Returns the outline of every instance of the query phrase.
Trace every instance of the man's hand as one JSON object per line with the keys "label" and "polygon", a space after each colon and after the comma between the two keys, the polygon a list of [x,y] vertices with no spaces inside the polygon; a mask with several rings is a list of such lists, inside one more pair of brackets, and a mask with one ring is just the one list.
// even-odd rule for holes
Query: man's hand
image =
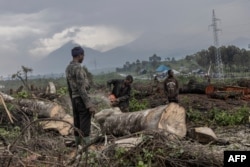
{"label": "man's hand", "polygon": [[114,94],[110,94],[108,97],[108,98],[111,103],[115,101],[116,99],[115,95]]}
{"label": "man's hand", "polygon": [[90,114],[94,117],[95,113],[97,112],[96,108],[92,107],[90,107],[89,110]]}
{"label": "man's hand", "polygon": [[111,105],[113,106],[117,106],[119,103],[119,99],[117,98],[118,99],[113,99],[115,100],[111,101]]}

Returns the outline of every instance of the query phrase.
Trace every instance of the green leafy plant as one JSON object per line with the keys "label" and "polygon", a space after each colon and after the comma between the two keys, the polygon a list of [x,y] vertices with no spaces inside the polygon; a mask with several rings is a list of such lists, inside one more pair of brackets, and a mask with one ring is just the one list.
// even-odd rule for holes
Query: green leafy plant
{"label": "green leafy plant", "polygon": [[139,162],[138,160],[138,165],[137,163],[136,167],[148,167],[148,165],[144,163],[144,162],[140,160]]}
{"label": "green leafy plant", "polygon": [[250,113],[250,109],[248,107],[244,106],[245,107],[240,108],[237,110],[233,112],[225,111],[213,110],[214,117],[213,119],[215,123],[222,126],[233,125],[237,125],[247,123],[247,122],[249,118]]}
{"label": "green leafy plant", "polygon": [[7,139],[11,139],[15,138],[20,135],[21,131],[20,127],[16,126],[12,128],[2,127],[0,127],[0,132],[1,136],[2,136]]}
{"label": "green leafy plant", "polygon": [[191,108],[190,107],[187,113],[187,116],[188,120],[195,122],[202,120],[202,117],[204,119],[203,115],[200,111],[194,110]]}
{"label": "green leafy plant", "polygon": [[130,104],[129,109],[131,112],[136,111],[144,110],[148,108],[149,106],[148,102],[145,100],[140,101],[135,98],[134,95],[134,91],[132,91],[132,96],[130,100]]}
{"label": "green leafy plant", "polygon": [[124,166],[129,166],[129,162],[130,163],[128,159],[123,158],[124,154],[125,155],[127,151],[126,149],[121,147],[117,147],[115,150],[115,158],[118,159],[119,159],[119,165]]}
{"label": "green leafy plant", "polygon": [[26,91],[20,91],[22,92],[18,92],[17,97],[22,98],[28,98],[29,96],[28,92]]}
{"label": "green leafy plant", "polygon": [[67,87],[60,87],[57,91],[58,94],[61,95],[65,95],[69,92],[68,91]]}

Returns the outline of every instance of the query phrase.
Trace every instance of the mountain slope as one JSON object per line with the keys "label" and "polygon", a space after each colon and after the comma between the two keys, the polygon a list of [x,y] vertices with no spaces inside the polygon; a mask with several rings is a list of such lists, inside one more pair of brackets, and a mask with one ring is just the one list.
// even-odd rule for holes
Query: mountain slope
{"label": "mountain slope", "polygon": [[[187,45],[183,45],[184,41],[179,41],[174,38],[174,36],[169,36],[167,37],[162,34],[156,33],[148,35],[143,35],[139,38],[127,44],[113,49],[105,52],[100,52],[91,48],[83,47],[85,51],[85,56],[83,64],[85,66],[91,71],[102,71],[102,69],[109,71],[108,69],[112,69],[112,71],[117,67],[121,68],[127,61],[131,63],[136,62],[137,59],[141,61],[148,61],[150,57],[154,54],[161,57],[163,61],[167,58],[173,58],[178,59],[183,58],[187,55],[193,54],[203,49],[207,49],[209,46],[198,45],[194,47],[190,47],[190,45],[194,45],[191,41]],[[46,57],[34,65],[33,69],[35,73],[42,74],[60,73],[64,73],[65,69],[68,64],[72,59],[71,54],[71,49],[79,45],[69,42],[51,53]],[[243,45],[247,46],[249,39],[244,38],[240,38],[233,41],[229,43],[241,48]],[[181,42],[180,46],[178,42]]]}
{"label": "mountain slope", "polygon": [[[80,46],[77,44],[75,44],[71,42],[69,42],[64,45],[56,50],[52,52],[47,56],[35,64],[33,68],[34,72],[39,74],[64,73],[66,67],[72,59],[71,53],[71,49],[76,46]],[[85,58],[83,65],[93,63],[91,60],[97,58],[101,55],[101,53],[97,51],[90,48],[83,47],[85,51]]]}

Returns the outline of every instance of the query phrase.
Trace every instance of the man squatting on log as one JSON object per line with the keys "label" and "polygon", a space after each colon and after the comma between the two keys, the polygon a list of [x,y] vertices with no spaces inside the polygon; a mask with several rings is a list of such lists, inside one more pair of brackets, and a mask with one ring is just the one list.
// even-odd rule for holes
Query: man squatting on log
{"label": "man squatting on log", "polygon": [[[131,91],[131,85],[133,81],[133,77],[131,75],[127,75],[125,79],[112,79],[107,81],[107,85],[110,91],[110,94],[109,99],[113,107],[119,107],[122,112],[129,112],[129,102]],[[113,84],[113,89],[111,89],[111,88]]]}
{"label": "man squatting on log", "polygon": [[73,59],[69,64],[66,69],[66,77],[68,89],[72,104],[73,112],[73,116],[74,124],[75,128],[78,128],[83,134],[83,140],[80,136],[79,134],[75,129],[74,132],[76,146],[82,144],[88,144],[90,141],[91,115],[92,117],[96,113],[96,109],[92,103],[91,104],[90,98],[87,93],[87,89],[89,89],[89,84],[88,79],[86,73],[84,69],[81,65],[84,59],[84,50],[80,47],[74,47],[71,51]]}

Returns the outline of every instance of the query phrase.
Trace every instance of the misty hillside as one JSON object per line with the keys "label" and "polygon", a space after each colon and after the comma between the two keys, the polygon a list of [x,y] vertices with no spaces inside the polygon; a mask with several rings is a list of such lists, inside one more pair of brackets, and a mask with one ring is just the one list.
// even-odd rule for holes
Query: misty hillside
{"label": "misty hillside", "polygon": [[[105,52],[100,52],[96,50],[86,47],[82,46],[85,51],[85,56],[83,64],[85,66],[91,71],[102,72],[111,70],[114,71],[118,67],[122,67],[127,61],[131,63],[136,61],[137,59],[141,61],[148,61],[150,56],[155,54],[165,60],[166,58],[170,58],[174,57],[176,60],[195,53],[203,49],[207,49],[209,46],[206,48],[201,48],[193,51],[188,47],[179,48],[177,45],[173,47],[174,45],[170,41],[174,39],[170,37],[159,38],[159,34],[153,37],[146,35],[142,36],[136,40],[127,44],[110,50]],[[78,45],[72,42],[68,42],[68,43],[59,48],[51,53],[49,55],[38,62],[32,67],[34,69],[34,73],[39,74],[64,73],[65,69],[68,64],[72,59],[71,54],[71,49]],[[238,38],[231,42],[228,42],[228,46],[233,44],[238,47],[241,48],[248,43],[249,39],[245,38]],[[172,46],[173,48],[169,48]]]}
{"label": "misty hillside", "polygon": [[[58,73],[64,73],[66,67],[72,59],[71,53],[71,49],[76,46],[80,46],[69,41],[69,43],[67,43],[58,49],[52,52],[46,57],[41,60],[35,64],[33,68],[35,73],[43,74]],[[91,56],[96,58],[100,57],[101,53],[99,51],[93,50],[94,49],[84,47],[85,52],[86,56],[85,55],[84,65],[86,62],[91,63],[90,60],[92,60],[88,57],[91,55]]]}
{"label": "misty hillside", "polygon": [[[185,56],[188,50],[184,48],[180,49],[173,49],[171,50],[164,47],[164,42],[156,40],[156,36],[154,41],[151,36],[143,36],[130,43],[123,46],[117,47],[108,51],[104,52],[100,52],[96,50],[82,46],[85,51],[85,58],[83,63],[89,70],[93,71],[100,71],[103,69],[114,69],[118,67],[122,67],[127,61],[134,62],[138,59],[141,61],[148,61],[150,56],[154,54],[160,56],[163,60],[168,57],[174,57],[177,59]],[[50,53],[49,55],[33,65],[34,73],[42,74],[59,73],[64,73],[65,68],[72,59],[71,54],[71,49],[78,45],[71,42],[69,42],[56,50]],[[147,41],[147,42],[142,45],[143,41]],[[157,47],[153,48],[156,43]]]}

